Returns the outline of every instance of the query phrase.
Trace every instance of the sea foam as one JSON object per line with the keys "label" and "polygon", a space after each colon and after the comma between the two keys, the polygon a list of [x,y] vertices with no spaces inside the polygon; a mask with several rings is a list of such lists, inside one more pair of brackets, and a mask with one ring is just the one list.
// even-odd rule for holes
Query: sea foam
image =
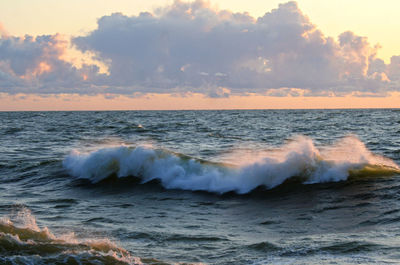
{"label": "sea foam", "polygon": [[22,207],[19,211],[8,216],[0,218],[0,263],[3,264],[114,264],[143,264],[139,258],[131,256],[128,251],[118,246],[106,238],[102,239],[82,239],[75,237],[73,232],[62,235],[56,236],[46,227],[41,229],[37,224],[34,216],[28,208]]}
{"label": "sea foam", "polygon": [[124,177],[134,176],[141,179],[142,184],[157,179],[166,189],[177,189],[223,193],[232,191],[241,194],[247,193],[260,186],[271,189],[295,177],[305,184],[344,181],[351,175],[367,174],[372,172],[384,175],[400,173],[400,167],[390,159],[374,154],[355,136],[350,136],[343,138],[333,145],[317,147],[310,138],[303,136],[297,136],[283,146],[272,148],[256,159],[238,154],[241,158],[242,164],[235,166],[213,163],[189,157],[164,150],[141,146],[136,147],[120,146],[100,149],[89,153],[74,151],[64,159],[63,165],[68,172],[75,177],[87,179],[94,183],[98,182],[111,176]]}

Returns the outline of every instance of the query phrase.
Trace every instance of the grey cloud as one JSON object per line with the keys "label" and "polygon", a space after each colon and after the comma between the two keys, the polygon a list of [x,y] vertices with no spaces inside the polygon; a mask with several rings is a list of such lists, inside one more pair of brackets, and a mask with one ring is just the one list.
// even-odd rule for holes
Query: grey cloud
{"label": "grey cloud", "polygon": [[396,81],[400,81],[400,56],[392,56],[391,59],[390,63],[387,67],[387,75],[390,80]]}
{"label": "grey cloud", "polygon": [[83,86],[82,72],[83,68],[79,70],[60,58],[69,44],[58,35],[47,35],[35,37],[27,35],[22,37],[3,36],[0,40],[0,92],[4,92],[13,94],[21,92],[26,93],[39,93],[43,94],[50,93],[68,93],[68,90],[74,90],[76,87]]}
{"label": "grey cloud", "polygon": [[271,89],[282,88],[282,93],[275,94],[287,95],[284,88],[288,87],[305,89],[307,95],[343,95],[355,92],[383,94],[398,89],[385,79],[385,75],[399,76],[399,66],[394,63],[390,68],[376,57],[376,48],[371,46],[365,37],[356,36],[352,31],[341,34],[337,40],[325,36],[301,11],[295,2],[286,3],[256,19],[245,13],[234,13],[225,10],[221,11],[214,10],[208,3],[203,1],[187,2],[176,1],[170,6],[157,9],[154,14],[143,13],[138,16],[128,17],[118,13],[103,17],[98,21],[98,28],[88,35],[75,38],[74,42],[80,50],[88,50],[96,52],[99,59],[108,61],[110,70],[109,83],[124,86],[141,87],[140,91],[158,92],[183,91],[198,92],[217,97],[218,93],[210,93],[210,87],[226,87],[233,93],[264,93]]}
{"label": "grey cloud", "polygon": [[[351,32],[344,32],[336,39],[324,35],[299,8],[296,2],[285,3],[260,18],[255,18],[246,13],[233,13],[227,10],[216,10],[207,2],[199,0],[194,2],[176,1],[171,5],[156,9],[153,13],[144,13],[129,17],[119,13],[101,17],[95,30],[86,35],[73,38],[72,42],[81,52],[89,51],[108,66],[108,74],[99,74],[98,66],[86,65],[79,69],[60,59],[63,43],[55,36],[29,37],[24,39],[11,37],[0,38],[0,89],[7,92],[17,88],[34,93],[41,91],[57,93],[111,93],[132,95],[136,93],[201,93],[210,97],[227,97],[233,94],[257,93],[271,95],[341,96],[349,94],[383,96],[392,91],[399,91],[400,77],[400,56],[393,56],[390,65],[376,57],[378,47],[371,46],[366,38],[358,36]],[[42,62],[51,67],[49,71],[36,72]]]}

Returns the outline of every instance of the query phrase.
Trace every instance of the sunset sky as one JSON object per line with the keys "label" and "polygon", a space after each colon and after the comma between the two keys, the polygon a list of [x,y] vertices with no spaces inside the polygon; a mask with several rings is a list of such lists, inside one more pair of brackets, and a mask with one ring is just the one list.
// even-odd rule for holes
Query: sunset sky
{"label": "sunset sky", "polygon": [[400,21],[397,14],[400,9],[400,0],[342,0],[254,1],[230,1],[226,0],[200,1],[74,0],[5,0],[0,2],[0,110],[77,110],[144,109],[317,108],[359,108],[400,107]]}

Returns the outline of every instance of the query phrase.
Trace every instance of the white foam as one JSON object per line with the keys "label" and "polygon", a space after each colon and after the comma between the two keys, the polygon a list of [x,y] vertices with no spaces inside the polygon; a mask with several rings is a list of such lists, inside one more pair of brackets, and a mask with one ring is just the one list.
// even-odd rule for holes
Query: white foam
{"label": "white foam", "polygon": [[[86,253],[89,257],[94,257],[98,256],[107,257],[112,257],[114,260],[129,264],[142,264],[140,258],[132,256],[128,251],[118,246],[107,238],[98,238],[94,239],[86,238],[80,239],[75,236],[73,232],[67,234],[55,236],[47,227],[41,229],[37,224],[34,216],[28,208],[24,207],[17,212],[13,213],[8,216],[0,218],[0,250],[3,246],[4,242],[9,242],[7,248],[13,245],[25,246],[31,245],[30,252],[37,250],[39,254],[46,250],[40,246],[47,244],[57,247],[61,245],[59,252],[56,253],[52,251],[46,254],[52,256],[63,255],[69,257],[75,257],[79,259],[79,255]],[[23,248],[15,248],[14,251],[23,251]],[[6,260],[12,260],[12,256],[11,258]]]}
{"label": "white foam", "polygon": [[198,160],[185,158],[168,151],[141,146],[133,148],[122,146],[100,149],[90,153],[82,153],[75,151],[68,155],[63,162],[64,167],[74,176],[87,179],[93,182],[98,182],[114,174],[119,177],[135,176],[141,178],[144,183],[156,179],[166,188],[190,190],[199,190],[220,193],[232,191],[243,194],[248,192],[259,186],[270,188],[276,187],[292,177],[300,177],[306,184],[328,182],[342,181],[348,178],[350,170],[358,170],[369,165],[387,167],[399,171],[399,167],[392,160],[371,153],[357,137],[349,136],[342,139],[334,145],[317,148],[309,137],[297,136],[287,144],[264,153],[262,157],[255,160],[250,157],[242,156],[241,161],[252,161],[236,167],[231,167],[202,162]]}

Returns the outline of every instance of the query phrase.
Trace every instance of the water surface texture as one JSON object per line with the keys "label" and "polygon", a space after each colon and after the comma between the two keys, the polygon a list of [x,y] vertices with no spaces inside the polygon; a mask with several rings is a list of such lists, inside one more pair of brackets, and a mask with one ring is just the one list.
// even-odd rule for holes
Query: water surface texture
{"label": "water surface texture", "polygon": [[382,110],[261,110],[201,111],[19,112],[0,112],[0,264],[308,264],[400,264],[400,110]]}

